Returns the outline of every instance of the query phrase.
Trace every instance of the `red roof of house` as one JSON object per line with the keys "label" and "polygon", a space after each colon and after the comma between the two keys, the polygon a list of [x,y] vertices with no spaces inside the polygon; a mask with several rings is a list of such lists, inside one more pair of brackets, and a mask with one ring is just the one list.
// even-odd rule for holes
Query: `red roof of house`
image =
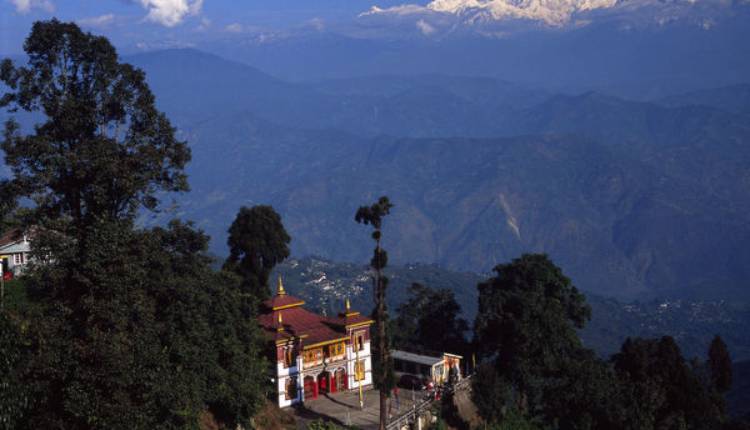
{"label": "red roof of house", "polygon": [[258,318],[259,323],[267,333],[276,340],[295,338],[302,338],[304,346],[345,338],[347,326],[362,324],[372,324],[372,320],[362,316],[357,312],[346,311],[335,318],[326,317],[309,311],[303,308],[304,301],[292,296],[287,295],[279,278],[277,294],[269,300],[264,302],[264,309]]}
{"label": "red roof of house", "polygon": [[[268,333],[273,335],[276,340],[280,339],[278,335],[280,333],[303,339],[304,344],[308,345],[346,337],[344,330],[339,330],[338,327],[330,323],[327,318],[309,311],[301,307],[295,307],[281,310],[272,310],[259,316],[258,320],[260,324]],[[279,313],[281,316],[283,330],[279,331]]]}
{"label": "red roof of house", "polygon": [[370,318],[361,315],[360,312],[351,310],[348,298],[346,301],[346,306],[344,311],[338,314],[338,316],[333,318],[328,318],[329,322],[339,326],[348,327],[357,325],[372,324],[374,321]]}

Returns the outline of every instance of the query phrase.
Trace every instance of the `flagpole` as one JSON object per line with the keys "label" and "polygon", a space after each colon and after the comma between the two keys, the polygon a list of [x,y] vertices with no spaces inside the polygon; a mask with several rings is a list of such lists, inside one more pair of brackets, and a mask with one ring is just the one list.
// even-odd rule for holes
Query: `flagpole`
{"label": "flagpole", "polygon": [[[359,347],[358,343],[360,342],[358,337],[355,334],[355,375],[355,379],[358,379],[358,374],[357,369],[360,365],[359,357],[358,350],[359,352]],[[362,368],[362,379],[359,379],[358,383],[359,401],[360,409],[362,410],[364,406],[363,400],[362,383],[364,379],[365,370],[366,369]]]}

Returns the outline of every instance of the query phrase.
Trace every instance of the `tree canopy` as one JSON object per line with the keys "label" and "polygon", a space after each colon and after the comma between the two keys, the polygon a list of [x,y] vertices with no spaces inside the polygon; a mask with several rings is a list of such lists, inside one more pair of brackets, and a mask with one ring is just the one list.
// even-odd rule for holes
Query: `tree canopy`
{"label": "tree canopy", "polygon": [[10,90],[0,100],[0,107],[43,114],[45,121],[34,128],[34,134],[22,135],[18,124],[12,118],[6,122],[1,148],[5,153],[5,159],[13,174],[13,179],[4,182],[0,192],[13,198],[28,197],[34,201],[34,222],[38,224],[46,218],[67,218],[79,226],[88,225],[98,218],[119,219],[133,217],[139,207],[154,209],[158,206],[158,193],[162,191],[186,191],[188,187],[183,168],[190,159],[190,151],[186,144],[175,138],[174,129],[165,115],[156,109],[154,96],[147,86],[144,73],[131,65],[119,62],[116,51],[106,38],[82,32],[76,24],[54,20],[35,23],[23,47],[29,58],[28,65],[16,67],[7,58],[0,66],[0,78]]}
{"label": "tree canopy", "polygon": [[468,353],[468,346],[464,335],[469,329],[468,323],[460,317],[461,307],[456,301],[454,293],[447,289],[435,290],[417,283],[413,283],[409,290],[410,296],[407,302],[400,305],[397,311],[397,317],[394,321],[393,335],[394,345],[398,348],[423,350],[427,352],[447,352],[463,355]]}
{"label": "tree canopy", "polygon": [[225,263],[224,268],[235,272],[243,279],[242,286],[246,293],[250,294],[261,301],[269,298],[271,294],[268,283],[269,276],[274,267],[289,256],[289,243],[291,239],[284,227],[280,215],[270,206],[261,205],[250,208],[242,207],[228,230],[229,234],[227,241],[230,250],[230,254]]}
{"label": "tree canopy", "polygon": [[186,143],[178,140],[166,116],[157,110],[142,71],[119,62],[116,52],[107,39],[82,32],[75,24],[53,20],[35,23],[24,47],[29,57],[29,65],[17,67],[7,60],[2,62],[0,77],[10,90],[2,96],[0,106],[37,113],[42,120],[29,135],[23,135],[16,121],[8,120],[1,146],[13,177],[0,183],[0,194],[12,199],[31,198],[25,208],[7,204],[2,209],[34,228],[32,247],[33,263],[24,271],[23,285],[28,291],[28,306],[0,314],[0,343],[4,349],[0,369],[11,372],[0,381],[0,398],[10,402],[0,407],[0,425],[16,428],[116,429],[197,428],[200,415],[209,413],[230,427],[247,425],[264,398],[266,387],[261,377],[266,367],[253,309],[243,300],[239,277],[227,272],[215,272],[207,252],[208,237],[188,223],[173,220],[167,227],[136,228],[133,221],[139,209],[156,210],[162,192],[188,190],[183,168],[191,156]]}
{"label": "tree canopy", "polygon": [[473,382],[473,397],[481,415],[490,422],[502,422],[519,414],[544,427],[562,429],[720,429],[740,425],[727,419],[720,388],[727,388],[726,367],[732,365],[719,337],[711,344],[707,366],[697,361],[688,364],[672,337],[657,339],[627,339],[619,352],[606,362],[583,346],[576,332],[591,316],[584,297],[545,255],[524,255],[519,258],[495,268],[496,276],[479,284],[479,311],[475,325],[475,342],[483,361]]}
{"label": "tree canopy", "polygon": [[[247,423],[263,399],[266,388],[257,376],[265,371],[259,330],[253,319],[253,309],[243,309],[238,278],[232,274],[214,272],[206,252],[208,238],[187,224],[175,221],[166,228],[134,230],[115,223],[99,226],[90,233],[97,246],[81,270],[87,281],[78,284],[59,274],[69,262],[66,256],[35,268],[23,277],[38,307],[22,315],[30,324],[25,335],[25,368],[19,381],[33,393],[20,428],[196,428],[200,414],[208,411],[227,424]],[[82,288],[75,297],[64,301],[49,291],[64,291],[69,288]]]}
{"label": "tree canopy", "polygon": [[539,378],[562,369],[565,355],[582,347],[575,328],[581,328],[590,317],[590,308],[585,302],[584,296],[572,285],[570,280],[544,255],[526,254],[508,264],[501,264],[495,267],[496,276],[478,285],[479,303],[475,326],[475,341],[481,356],[494,362],[498,374],[508,378],[513,387],[518,390],[522,404],[535,399]]}
{"label": "tree canopy", "polygon": [[666,336],[659,339],[651,339],[629,338],[624,342],[620,351],[611,358],[620,383],[631,391],[633,398],[628,405],[628,415],[634,417],[642,417],[642,425],[648,428],[720,428],[724,418],[721,408],[721,398],[716,391],[702,381],[699,370],[687,363],[673,338]]}

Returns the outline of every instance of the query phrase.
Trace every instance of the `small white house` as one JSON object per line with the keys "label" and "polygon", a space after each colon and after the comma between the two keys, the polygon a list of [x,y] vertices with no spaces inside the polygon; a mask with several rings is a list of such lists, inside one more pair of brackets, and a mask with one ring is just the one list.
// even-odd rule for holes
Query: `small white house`
{"label": "small white house", "polygon": [[31,248],[30,241],[26,232],[20,229],[11,229],[0,236],[0,262],[15,276],[21,275],[29,260]]}
{"label": "small white house", "polygon": [[463,357],[455,354],[443,353],[442,356],[438,355],[429,355],[421,354],[400,350],[392,350],[391,353],[394,363],[394,372],[397,377],[407,374],[419,377],[440,384],[448,383],[452,376],[456,380],[461,379],[460,368],[460,362]]}

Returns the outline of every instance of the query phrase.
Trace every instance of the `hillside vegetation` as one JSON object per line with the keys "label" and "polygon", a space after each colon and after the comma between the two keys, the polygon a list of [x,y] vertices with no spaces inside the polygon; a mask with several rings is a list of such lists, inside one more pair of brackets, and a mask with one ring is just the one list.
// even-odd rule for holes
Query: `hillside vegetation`
{"label": "hillside vegetation", "polygon": [[[735,361],[750,359],[750,310],[746,305],[729,302],[692,300],[671,301],[667,299],[629,302],[586,293],[586,299],[592,309],[592,319],[580,333],[583,343],[604,358],[616,353],[626,337],[654,338],[668,335],[674,337],[687,358],[702,357],[713,336],[719,333],[728,345]],[[290,293],[305,300],[308,307],[333,315],[342,311],[346,297],[350,299],[353,308],[369,313],[373,306],[369,270],[363,265],[334,262],[317,258],[293,258],[276,267],[276,273],[282,275]],[[415,282],[434,289],[447,289],[453,293],[462,310],[461,317],[473,322],[477,309],[477,284],[489,276],[468,272],[457,272],[426,264],[408,264],[389,267],[387,271],[390,281],[388,293],[389,309],[396,309],[409,299],[409,287]]]}

